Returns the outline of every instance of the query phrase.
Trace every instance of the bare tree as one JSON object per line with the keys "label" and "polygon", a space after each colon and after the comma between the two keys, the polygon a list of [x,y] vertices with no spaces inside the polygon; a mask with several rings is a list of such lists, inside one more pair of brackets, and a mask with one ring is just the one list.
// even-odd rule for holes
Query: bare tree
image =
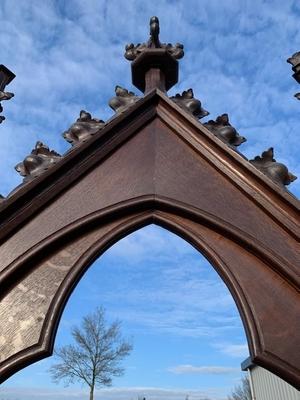
{"label": "bare tree", "polygon": [[112,385],[112,377],[120,376],[124,373],[124,369],[119,365],[123,358],[129,355],[132,349],[132,345],[129,341],[122,338],[120,331],[120,321],[114,321],[111,325],[107,325],[105,318],[105,313],[103,308],[97,308],[94,312],[84,317],[80,327],[73,327],[71,331],[75,344],[63,346],[55,350],[54,353],[59,362],[50,368],[50,372],[54,381],[58,383],[61,379],[68,385],[76,381],[80,381],[89,386],[90,392],[90,400],[94,400],[94,391],[95,387],[108,386]]}
{"label": "bare tree", "polygon": [[231,395],[232,396],[228,396],[227,400],[252,400],[250,385],[249,379],[248,376],[244,376],[241,381],[241,384],[235,387]]}

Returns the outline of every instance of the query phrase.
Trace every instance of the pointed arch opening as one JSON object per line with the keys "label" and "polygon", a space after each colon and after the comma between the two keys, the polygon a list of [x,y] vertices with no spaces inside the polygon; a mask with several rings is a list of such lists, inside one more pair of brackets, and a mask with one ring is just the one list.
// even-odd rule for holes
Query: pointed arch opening
{"label": "pointed arch opening", "polygon": [[[30,320],[30,339],[25,331],[26,341],[12,342],[12,346],[4,346],[5,352],[1,354],[4,360],[1,366],[2,378],[4,380],[21,368],[52,353],[55,335],[61,314],[70,295],[84,273],[97,257],[119,240],[134,231],[152,223],[156,224],[176,234],[191,244],[208,259],[222,278],[233,297],[237,305],[245,327],[252,359],[257,363],[294,384],[297,380],[297,370],[286,366],[284,359],[284,346],[288,346],[292,343],[283,337],[289,333],[283,331],[280,338],[276,332],[277,320],[272,317],[274,302],[269,299],[276,293],[280,296],[286,295],[286,290],[290,291],[289,301],[296,299],[296,292],[292,285],[283,287],[284,279],[264,261],[269,257],[261,248],[257,247],[257,255],[253,251],[253,246],[245,246],[247,236],[232,230],[225,224],[205,214],[194,214],[191,220],[192,211],[185,208],[178,212],[180,208],[177,204],[172,208],[169,202],[139,199],[134,204],[118,206],[106,213],[94,214],[58,232],[40,243],[23,256],[2,275],[2,285],[8,290],[2,294],[2,310],[10,303],[10,309],[19,309],[22,314],[22,307],[26,302],[26,295],[21,297],[15,293],[24,291],[24,286],[39,284],[39,289],[47,300],[39,309],[34,302],[34,320]],[[290,307],[288,301],[275,307]],[[17,322],[24,321],[25,316],[15,318]],[[269,316],[267,329],[261,329]],[[25,309],[32,313],[31,306],[27,304]],[[294,315],[291,311],[287,318],[293,319]],[[18,326],[12,327],[15,332],[19,331]],[[268,279],[273,282],[273,286],[268,285]],[[262,296],[259,299],[254,295],[258,293]],[[48,283],[55,282],[50,288]],[[256,285],[250,285],[255,281]]]}
{"label": "pointed arch opening", "polygon": [[[84,299],[96,295],[101,303],[107,294],[115,289],[117,303],[123,302],[124,306],[112,315],[126,322],[126,312],[132,312],[131,319],[143,318],[143,322],[138,328],[152,330],[152,334],[162,335],[161,344],[156,344],[162,348],[167,345],[168,338],[173,335],[173,340],[177,341],[178,349],[183,347],[177,359],[167,359],[161,368],[164,375],[185,385],[196,377],[201,388],[201,378],[210,382],[214,380],[227,381],[228,391],[233,378],[239,376],[239,362],[234,358],[232,364],[224,362],[229,352],[237,354],[246,345],[239,316],[231,296],[223,282],[218,277],[208,261],[199,254],[199,246],[196,239],[189,236],[189,242],[182,240],[183,232],[179,235],[178,227],[169,225],[166,219],[155,219],[152,214],[152,221],[148,218],[139,218],[139,222],[120,230],[120,226],[114,231],[119,233],[104,244],[97,241],[89,247],[85,256],[85,263],[80,266],[82,279],[76,278],[77,286],[70,298],[64,298],[65,313],[70,320],[69,305],[82,308],[82,315],[88,312],[88,306],[84,304]],[[144,294],[148,303],[156,296],[161,305],[160,313],[153,312],[147,321],[144,309],[130,310],[123,297],[125,288],[122,281],[128,272],[123,264],[124,258],[121,253],[125,251],[130,254],[131,236],[139,237],[138,249],[132,249],[138,257],[139,251],[148,254],[150,260],[146,263],[133,256],[129,268],[133,274],[138,273],[140,262],[144,265],[140,274],[140,282],[147,279],[147,269],[149,281],[156,279],[156,291],[162,285],[158,293],[147,293],[147,285],[143,285],[134,294],[140,300]],[[207,347],[216,354],[206,362],[201,359],[201,352]],[[62,339],[62,332],[66,328],[66,318],[62,318],[58,338]],[[198,342],[198,347],[194,354],[184,358],[184,352],[192,352],[192,348]],[[145,352],[145,362],[152,364],[155,356],[149,358]],[[73,302],[79,289],[83,296],[76,300],[76,306]],[[93,287],[86,285],[80,288],[86,280],[88,276]],[[238,330],[240,335],[238,342],[234,342],[235,334]],[[109,284],[109,279],[114,281],[107,290],[101,290]],[[131,282],[131,288],[136,288],[138,281]],[[220,343],[220,331],[224,333],[222,343]],[[217,362],[217,354],[224,361]],[[183,346],[186,339],[190,346]],[[125,269],[121,277],[117,273]],[[137,380],[135,384],[146,384]],[[111,261],[116,265],[108,265]],[[162,258],[168,254],[168,259]],[[177,249],[176,253],[169,253]],[[105,277],[110,272],[109,276]]]}

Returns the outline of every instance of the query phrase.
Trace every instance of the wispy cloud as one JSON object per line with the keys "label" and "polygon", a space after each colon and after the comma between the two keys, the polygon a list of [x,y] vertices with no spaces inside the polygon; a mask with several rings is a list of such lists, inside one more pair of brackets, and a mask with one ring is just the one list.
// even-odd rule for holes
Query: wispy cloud
{"label": "wispy cloud", "polygon": [[223,343],[219,343],[214,345],[215,348],[219,349],[222,353],[234,358],[245,358],[249,356],[249,351],[248,346],[246,343],[242,344],[233,344]]}
{"label": "wispy cloud", "polygon": [[196,366],[190,365],[186,364],[188,365],[180,365],[168,368],[168,371],[172,373],[180,375],[185,374],[205,374],[220,375],[227,374],[236,373],[240,371],[238,368],[227,367],[221,366]]}
{"label": "wispy cloud", "polygon": [[[1,126],[0,145],[1,191],[5,194],[21,181],[13,168],[31,149],[39,138],[62,153],[69,147],[59,135],[77,118],[80,109],[85,108],[100,118],[107,118],[111,113],[107,105],[117,83],[132,89],[129,63],[123,59],[124,45],[128,42],[138,42],[147,38],[149,17],[156,13],[161,19],[161,37],[163,41],[184,43],[186,50],[185,58],[180,61],[180,81],[170,94],[192,87],[210,113],[211,118],[228,111],[232,122],[248,140],[240,149],[248,156],[252,157],[271,145],[275,145],[276,158],[288,164],[293,173],[300,175],[297,136],[300,126],[298,115],[300,104],[292,97],[298,86],[291,76],[291,69],[285,59],[299,49],[300,33],[298,28],[299,10],[297,3],[290,1],[283,3],[277,0],[272,3],[272,8],[258,0],[252,2],[232,0],[221,3],[216,0],[190,1],[187,8],[184,3],[163,0],[151,2],[128,0],[124,6],[126,17],[120,18],[120,4],[118,0],[93,0],[64,2],[48,1],[2,0],[0,6],[0,12],[2,24],[1,45],[1,61],[16,73],[17,77],[8,88],[16,94],[15,98],[5,105],[6,122]],[[300,178],[290,188],[295,193],[300,193]]]}
{"label": "wispy cloud", "polygon": [[[112,400],[135,400],[141,397],[145,397],[154,400],[181,400],[187,397],[191,400],[203,400],[208,398],[212,400],[216,399],[220,400],[224,398],[217,388],[208,387],[201,390],[189,389],[190,388],[174,389],[159,387],[131,387],[111,388],[96,390],[95,394],[99,399]],[[0,396],[4,397],[8,400],[14,400],[19,397],[23,400],[36,400],[41,399],[45,400],[64,399],[80,399],[88,396],[88,391],[81,389],[60,389],[18,388],[5,388],[0,390]]]}
{"label": "wispy cloud", "polygon": [[[138,231],[115,244],[90,270],[86,277],[86,285],[81,292],[81,302],[95,301],[106,305],[112,318],[119,318],[125,323],[129,324],[139,331],[158,332],[190,337],[197,337],[206,336],[217,337],[223,333],[243,329],[236,307],[231,295],[225,285],[208,262],[192,247],[180,238],[156,226],[148,226],[142,230]],[[100,274],[103,286],[99,291],[98,279],[94,277]],[[114,278],[122,274],[123,280]],[[147,265],[147,268],[139,268],[139,266]],[[114,287],[113,292],[110,285]]]}

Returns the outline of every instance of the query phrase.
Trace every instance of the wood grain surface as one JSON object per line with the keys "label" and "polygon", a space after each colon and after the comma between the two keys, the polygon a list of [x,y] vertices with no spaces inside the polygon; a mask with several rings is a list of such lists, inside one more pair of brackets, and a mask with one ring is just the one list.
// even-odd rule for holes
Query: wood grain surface
{"label": "wood grain surface", "polygon": [[86,142],[68,152],[57,164],[44,174],[20,188],[0,206],[0,382],[25,366],[52,353],[55,336],[61,314],[72,291],[88,267],[111,245],[129,233],[151,223],[156,223],[184,238],[208,258],[229,289],[238,307],[246,331],[252,360],[300,389],[300,341],[299,204],[294,197],[271,181],[240,155],[218,139],[195,119],[188,115],[158,90],[153,90]]}

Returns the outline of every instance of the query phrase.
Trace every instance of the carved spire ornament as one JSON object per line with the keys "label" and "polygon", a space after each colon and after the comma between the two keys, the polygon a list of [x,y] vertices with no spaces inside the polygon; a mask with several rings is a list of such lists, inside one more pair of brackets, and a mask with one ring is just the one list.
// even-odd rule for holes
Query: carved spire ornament
{"label": "carved spire ornament", "polygon": [[109,106],[118,114],[123,112],[129,107],[135,103],[136,101],[140,99],[140,97],[135,95],[134,93],[117,85],[115,88],[115,92],[116,96],[113,97],[109,102]]}
{"label": "carved spire ornament", "polygon": [[126,45],[124,55],[126,59],[132,61],[131,67],[132,71],[132,81],[135,86],[143,92],[147,93],[153,89],[157,88],[165,92],[168,90],[178,82],[178,64],[177,60],[184,56],[183,45],[178,43],[174,45],[160,42],[159,37],[160,30],[158,18],[154,16],[150,20],[150,37],[147,43],[137,44],[138,45],[130,44]]}
{"label": "carved spire ornament", "polygon": [[24,160],[15,166],[16,171],[20,173],[20,175],[24,177],[24,183],[36,177],[41,175],[43,172],[47,170],[61,159],[61,157],[58,153],[53,150],[50,151],[48,147],[41,142],[37,141],[35,148],[31,152],[31,154],[27,156]]}
{"label": "carved spire ornament", "polygon": [[183,91],[182,94],[177,93],[175,96],[171,97],[171,101],[172,100],[182,108],[189,113],[198,119],[200,119],[210,114],[209,113],[209,112],[204,109],[201,104],[200,100],[194,98],[194,94],[192,89],[191,88],[186,91]]}
{"label": "carved spire ornament", "polygon": [[289,184],[298,178],[290,172],[289,172],[287,167],[283,164],[278,162],[273,158],[274,154],[273,148],[272,147],[263,152],[261,156],[257,156],[249,162],[271,179],[277,184],[283,187]]}
{"label": "carved spire ornament", "polygon": [[239,135],[239,134],[236,130],[229,122],[228,114],[225,113],[217,117],[215,121],[211,120],[203,124],[203,125],[229,146],[235,149],[238,146],[246,141],[245,137]]}
{"label": "carved spire ornament", "polygon": [[[293,54],[292,57],[288,58],[287,61],[289,63],[292,65],[292,69],[294,72],[293,77],[299,84],[300,82],[300,52],[297,52]],[[296,93],[294,96],[299,100],[300,100],[300,93]]]}
{"label": "carved spire ornament", "polygon": [[[6,100],[10,100],[14,95],[13,93],[4,91],[6,86],[15,78],[15,74],[8,69],[8,68],[1,64],[0,67],[0,101]],[[5,120],[5,116],[0,115],[0,123],[1,123]],[[3,110],[3,108],[0,102],[0,112],[0,114]]]}
{"label": "carved spire ornament", "polygon": [[76,145],[84,141],[92,135],[99,131],[105,125],[104,121],[96,118],[92,118],[91,114],[81,109],[79,118],[71,126],[68,130],[63,133],[63,138],[73,145],[72,146]]}
{"label": "carved spire ornament", "polygon": [[159,25],[159,19],[155,16],[150,19],[150,37],[147,43],[144,43],[135,45],[132,43],[125,46],[125,53],[124,55],[126,59],[132,61],[136,59],[142,52],[149,48],[161,48],[167,50],[168,53],[176,59],[181,59],[184,55],[183,45],[178,43],[174,45],[171,44],[161,43],[159,39],[160,28]]}

